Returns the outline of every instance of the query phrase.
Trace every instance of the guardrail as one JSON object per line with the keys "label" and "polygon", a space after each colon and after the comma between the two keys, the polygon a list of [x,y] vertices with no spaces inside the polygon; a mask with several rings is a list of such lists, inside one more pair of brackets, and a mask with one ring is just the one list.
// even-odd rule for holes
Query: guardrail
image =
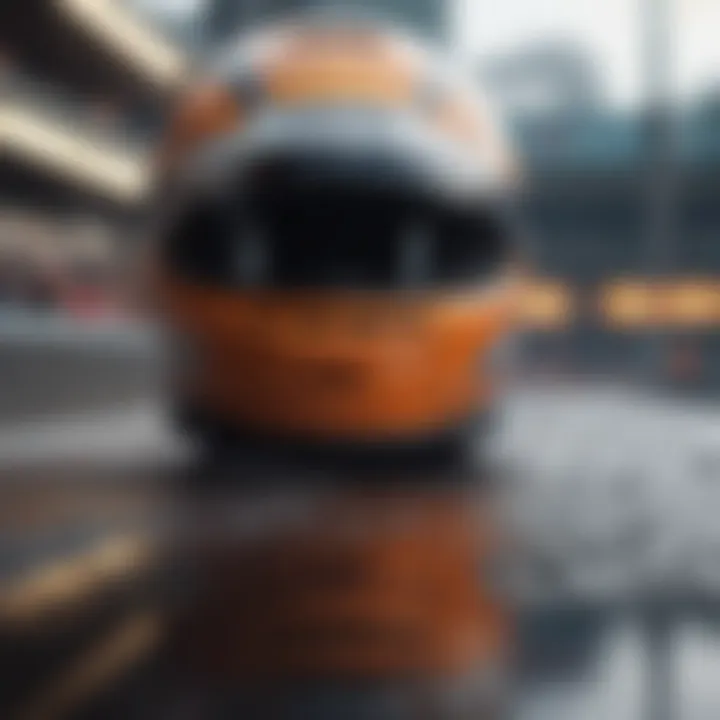
{"label": "guardrail", "polygon": [[0,311],[0,424],[7,425],[25,420],[60,414],[122,406],[155,395],[159,386],[159,366],[157,344],[150,329],[130,320],[114,320],[81,322],[63,317],[29,312]]}

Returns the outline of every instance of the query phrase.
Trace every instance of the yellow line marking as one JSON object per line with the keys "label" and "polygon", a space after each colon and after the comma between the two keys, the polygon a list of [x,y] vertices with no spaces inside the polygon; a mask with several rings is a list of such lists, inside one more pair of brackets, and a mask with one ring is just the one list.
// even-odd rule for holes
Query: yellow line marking
{"label": "yellow line marking", "polygon": [[41,688],[30,703],[15,715],[15,720],[58,720],[77,710],[128,673],[158,647],[163,635],[163,622],[157,614],[145,611],[126,620],[60,672],[45,688]]}
{"label": "yellow line marking", "polygon": [[16,580],[0,588],[0,627],[10,628],[24,628],[30,625],[72,610],[114,582],[122,582],[130,579],[149,566],[152,556],[152,547],[147,538],[137,535],[112,537],[86,552],[36,569]]}

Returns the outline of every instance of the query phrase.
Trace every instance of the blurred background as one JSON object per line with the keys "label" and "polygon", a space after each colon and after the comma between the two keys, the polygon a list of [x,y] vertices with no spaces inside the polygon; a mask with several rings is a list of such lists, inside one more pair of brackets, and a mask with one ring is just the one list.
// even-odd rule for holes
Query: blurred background
{"label": "blurred background", "polygon": [[[520,386],[510,397],[492,449],[504,472],[484,470],[472,483],[502,485],[508,513],[491,512],[496,523],[511,524],[523,551],[517,595],[518,631],[512,644],[523,658],[511,716],[526,718],[718,718],[720,711],[719,558],[720,418],[715,405],[720,381],[720,0],[347,0],[6,0],[0,9],[0,489],[0,660],[9,685],[0,695],[24,717],[235,717],[186,704],[181,715],[163,667],[165,614],[158,608],[157,539],[179,515],[216,513],[176,488],[194,473],[158,411],[160,377],[154,336],[138,314],[132,285],[148,227],[151,159],[169,107],[186,78],[226,41],[268,19],[321,5],[357,5],[405,26],[456,56],[490,94],[519,147],[527,175],[524,199],[534,275],[522,304],[527,325],[520,360]],[[247,495],[236,487],[212,498],[218,506],[246,507]],[[342,711],[315,714],[300,702],[305,717],[351,717]],[[360,706],[356,695],[334,697],[341,707]],[[299,483],[315,498],[316,477]]]}
{"label": "blurred background", "polygon": [[[718,106],[717,53],[712,35],[720,10],[713,0],[613,0],[601,10],[583,2],[510,0],[500,9],[484,2],[358,1],[353,4],[408,26],[457,55],[490,93],[516,137],[529,173],[526,203],[535,250],[533,261],[539,277],[526,302],[528,318],[540,330],[526,349],[534,367],[570,374],[588,372],[647,378],[706,392],[718,388],[716,328],[720,314],[715,276],[720,258],[715,239]],[[75,317],[115,317],[127,314],[129,299],[122,283],[135,245],[140,242],[150,154],[168,104],[191,68],[236,34],[267,19],[324,3],[159,0],[34,2],[4,8],[1,70],[4,85],[0,283],[3,308],[52,310]]]}

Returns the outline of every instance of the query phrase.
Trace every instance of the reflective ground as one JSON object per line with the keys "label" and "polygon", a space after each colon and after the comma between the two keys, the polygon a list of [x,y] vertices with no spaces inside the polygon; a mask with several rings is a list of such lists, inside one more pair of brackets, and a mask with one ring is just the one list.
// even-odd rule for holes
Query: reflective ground
{"label": "reflective ground", "polygon": [[[230,456],[209,463],[171,434],[153,405],[15,425],[0,432],[0,615],[3,717],[171,718],[278,717],[303,718],[402,717],[633,718],[716,718],[720,709],[720,638],[717,608],[716,495],[720,490],[713,417],[706,409],[660,405],[608,391],[589,394],[546,389],[512,397],[486,461],[471,469],[415,468],[409,471],[289,465],[272,457],[254,461]],[[482,590],[482,627],[463,625],[454,590],[459,577]],[[405,621],[441,626],[450,615],[463,636],[412,645],[414,634],[395,632]],[[457,554],[471,537],[474,556]],[[381,607],[368,622],[363,607]],[[469,650],[467,637],[481,638]]]}

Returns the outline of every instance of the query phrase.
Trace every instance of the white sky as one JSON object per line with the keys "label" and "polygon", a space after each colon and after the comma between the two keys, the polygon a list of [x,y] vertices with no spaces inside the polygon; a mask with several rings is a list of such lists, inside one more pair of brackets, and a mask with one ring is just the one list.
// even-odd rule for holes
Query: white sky
{"label": "white sky", "polygon": [[[527,43],[545,40],[570,40],[582,46],[598,64],[602,81],[612,102],[630,105],[641,97],[642,79],[642,10],[649,0],[455,0],[455,32],[462,54],[481,59],[510,52]],[[683,99],[716,82],[720,85],[720,0],[671,0],[674,83],[676,91]]]}
{"label": "white sky", "polygon": [[[457,44],[463,55],[481,60],[490,56],[511,52],[528,43],[546,40],[568,40],[583,47],[598,64],[602,82],[611,101],[621,104],[631,104],[640,98],[642,90],[642,9],[650,2],[659,2],[664,0],[448,0],[454,5],[454,27]],[[685,98],[715,83],[720,87],[720,0],[665,0],[672,4],[673,63],[675,88],[681,98]],[[132,0],[137,4],[153,5],[180,14],[191,12],[204,0]]]}

